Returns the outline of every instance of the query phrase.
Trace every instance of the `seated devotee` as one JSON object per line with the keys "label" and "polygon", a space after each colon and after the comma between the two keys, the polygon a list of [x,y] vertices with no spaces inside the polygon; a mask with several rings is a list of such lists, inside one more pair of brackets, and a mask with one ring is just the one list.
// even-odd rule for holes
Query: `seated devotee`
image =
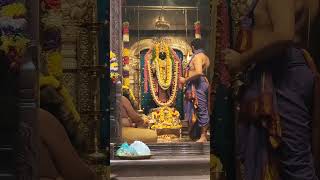
{"label": "seated devotee", "polygon": [[150,143],[157,142],[157,134],[155,131],[147,129],[139,128],[135,128],[138,127],[136,126],[141,127],[145,126],[145,122],[141,116],[135,111],[132,105],[132,104],[127,97],[123,96],[122,97],[121,99],[120,114],[122,129],[122,136],[123,140],[129,143],[130,143],[137,140],[142,141],[146,143]]}
{"label": "seated devotee", "polygon": [[85,163],[78,155],[76,151],[72,145],[64,128],[62,124],[51,114],[43,109],[39,109],[38,115],[39,121],[39,130],[41,143],[40,144],[40,179],[43,180],[95,180],[98,179],[96,175]]}
{"label": "seated devotee", "polygon": [[87,151],[87,145],[81,131],[78,114],[70,110],[70,104],[67,104],[66,94],[62,94],[60,83],[52,77],[48,76],[40,78],[40,105],[41,109],[39,111],[40,135],[41,139],[40,148],[40,177],[42,180],[61,179],[68,180],[81,179],[86,180],[91,179],[95,180],[97,178],[95,174],[82,160],[79,155]]}
{"label": "seated devotee", "polygon": [[59,88],[56,88],[50,84],[51,85],[42,82],[44,78],[41,78],[40,81],[40,107],[45,110],[52,114],[55,118],[56,117],[63,126],[72,144],[76,149],[78,153],[82,153],[87,151],[88,146],[86,141],[81,130],[81,121],[77,119],[75,114],[71,112],[67,106],[65,98],[59,93]]}

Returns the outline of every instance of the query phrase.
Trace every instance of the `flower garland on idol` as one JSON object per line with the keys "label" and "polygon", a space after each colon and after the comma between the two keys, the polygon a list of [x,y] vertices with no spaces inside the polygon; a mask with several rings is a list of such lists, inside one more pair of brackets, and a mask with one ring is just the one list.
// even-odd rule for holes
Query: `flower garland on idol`
{"label": "flower garland on idol", "polygon": [[2,51],[6,57],[9,66],[9,70],[17,73],[20,67],[23,62],[23,58],[26,52],[27,46],[30,41],[26,36],[25,30],[27,23],[26,16],[27,10],[24,3],[20,2],[16,2],[15,0],[0,0],[0,51]]}
{"label": "flower garland on idol", "polygon": [[[159,46],[156,44],[153,48],[149,50],[145,56],[145,73],[144,71],[145,77],[145,90],[147,93],[148,87],[148,82],[150,88],[151,94],[155,103],[159,106],[172,106],[176,100],[178,88],[178,79],[181,74],[180,63],[179,59],[174,50],[169,47],[165,44],[166,56],[165,60],[160,60],[160,53],[158,49]],[[157,88],[161,88],[163,90],[168,90],[171,86],[171,91],[169,99],[165,102],[162,102],[159,98],[157,94],[158,91]],[[153,66],[156,72],[156,78],[153,74],[152,68]],[[162,63],[161,61],[166,61]]]}
{"label": "flower garland on idol", "polygon": [[[163,44],[157,43],[155,49],[155,53],[154,64],[156,69],[156,73],[159,85],[163,90],[166,90],[170,88],[172,80],[172,66],[173,62],[172,61],[171,56],[169,56],[170,52],[169,53],[169,48],[167,44]],[[160,59],[160,46],[163,45],[161,48],[163,53],[165,50],[166,56],[166,57],[165,61]]]}

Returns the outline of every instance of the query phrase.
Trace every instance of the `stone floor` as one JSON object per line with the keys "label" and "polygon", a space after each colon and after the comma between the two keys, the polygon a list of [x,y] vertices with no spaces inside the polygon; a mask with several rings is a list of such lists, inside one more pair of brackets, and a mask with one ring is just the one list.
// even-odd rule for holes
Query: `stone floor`
{"label": "stone floor", "polygon": [[160,176],[154,177],[156,176],[140,177],[123,177],[117,178],[114,180],[210,180],[210,176],[208,175],[204,175],[206,176]]}
{"label": "stone floor", "polygon": [[176,179],[178,180],[183,179],[208,180],[210,173],[210,144],[208,143],[182,142],[180,143],[162,143],[148,144],[149,148],[150,148],[153,155],[151,159],[141,160],[120,160],[117,158],[112,158],[110,162],[111,164],[111,173],[117,176],[117,179],[122,180],[120,179],[153,180],[172,180]]}

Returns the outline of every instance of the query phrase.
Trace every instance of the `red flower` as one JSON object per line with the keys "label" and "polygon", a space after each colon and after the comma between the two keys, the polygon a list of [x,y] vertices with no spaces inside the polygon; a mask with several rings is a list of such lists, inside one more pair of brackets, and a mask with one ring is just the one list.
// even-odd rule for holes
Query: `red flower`
{"label": "red flower", "polygon": [[124,65],[128,65],[129,63],[129,58],[130,57],[127,56],[123,57],[123,63]]}
{"label": "red flower", "polygon": [[59,9],[61,6],[61,1],[59,0],[44,0],[45,6],[47,9]]}

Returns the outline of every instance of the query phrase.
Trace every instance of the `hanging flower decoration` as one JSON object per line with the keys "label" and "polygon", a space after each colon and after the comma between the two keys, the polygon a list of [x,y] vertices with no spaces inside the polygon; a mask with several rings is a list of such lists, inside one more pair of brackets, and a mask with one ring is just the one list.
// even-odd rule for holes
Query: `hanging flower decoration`
{"label": "hanging flower decoration", "polygon": [[22,18],[18,19],[15,19],[11,17],[0,17],[0,28],[3,33],[7,35],[14,35],[16,33],[23,33],[23,32],[26,27],[27,22],[26,19]]}
{"label": "hanging flower decoration", "polygon": [[51,86],[58,90],[59,94],[64,98],[64,102],[67,109],[74,115],[74,119],[76,122],[80,121],[80,116],[76,109],[76,108],[74,105],[72,97],[66,88],[62,85],[60,81],[58,80],[53,76],[40,76],[39,83],[40,88],[46,86]]}
{"label": "hanging flower decoration", "polygon": [[7,17],[20,18],[24,18],[26,14],[26,8],[24,4],[22,3],[13,3],[2,7],[0,11],[0,17]]}
{"label": "hanging flower decoration", "polygon": [[229,18],[228,6],[226,1],[222,0],[223,1],[219,1],[217,8],[217,13],[218,19],[216,27],[217,29],[217,36],[216,40],[218,45],[216,48],[216,66],[215,64],[216,72],[216,77],[221,84],[227,87],[231,87],[231,77],[228,71],[222,51],[227,48],[230,48],[230,33],[229,35],[230,30],[229,23],[230,23]]}
{"label": "hanging flower decoration", "polygon": [[45,30],[51,28],[57,28],[61,30],[63,27],[62,17],[62,13],[60,11],[54,10],[48,10],[43,16],[41,19],[41,23],[45,26],[44,27]]}
{"label": "hanging flower decoration", "polygon": [[26,48],[29,41],[29,40],[22,36],[2,36],[1,39],[2,45],[0,46],[0,50],[4,51],[7,54],[14,49],[17,54],[17,56],[22,57],[22,55],[26,52]]}
{"label": "hanging flower decoration", "polygon": [[195,34],[195,38],[197,39],[201,39],[201,26],[200,21],[196,21],[194,24]]}
{"label": "hanging flower decoration", "polygon": [[[42,48],[44,56],[42,57],[46,57],[45,61],[47,62],[48,67],[47,67],[49,76],[53,76],[59,80],[61,79],[63,73],[63,69],[62,64],[63,59],[60,48],[61,46],[61,40],[62,18],[62,14],[60,4],[61,4],[60,0],[42,0],[41,2],[42,8],[41,21],[43,29],[43,37]],[[53,5],[56,8],[52,9]]]}
{"label": "hanging flower decoration", "polygon": [[61,81],[63,73],[63,66],[62,68],[63,61],[63,57],[61,53],[61,41],[62,19],[61,4],[61,0],[41,0],[41,5],[42,9],[41,16],[41,23],[43,31],[42,32],[43,36],[42,47],[43,52],[45,59],[44,59],[47,63],[48,75],[40,77],[40,87],[48,85],[52,86],[57,89],[59,93],[60,93],[64,100],[64,104],[67,108],[72,114],[76,122],[80,121],[80,116],[76,108],[71,95]]}
{"label": "hanging flower decoration", "polygon": [[26,14],[26,8],[24,3],[16,3],[16,1],[7,0],[7,1],[2,0],[0,3],[0,49],[5,55],[9,66],[9,70],[14,72],[18,72],[20,67],[23,62],[23,59],[27,49],[28,43],[31,41],[26,37],[25,30],[27,22],[25,18]]}
{"label": "hanging flower decoration", "polygon": [[118,72],[119,68],[118,59],[117,61],[117,57],[111,50],[110,52],[110,77],[112,82],[115,83],[116,83],[120,75]]}
{"label": "hanging flower decoration", "polygon": [[123,42],[129,42],[129,22],[123,22]]}
{"label": "hanging flower decoration", "polygon": [[63,74],[62,67],[62,61],[63,57],[62,56],[59,52],[55,51],[53,52],[49,52],[48,55],[47,59],[48,61],[48,70],[49,74],[53,75],[53,76],[58,78],[59,79],[61,78]]}
{"label": "hanging flower decoration", "polygon": [[59,0],[43,0],[41,4],[43,9],[56,9],[54,10],[60,9],[61,5],[61,1]]}
{"label": "hanging flower decoration", "polygon": [[129,65],[130,61],[129,54],[129,49],[125,48],[123,50],[123,59],[122,63],[123,63],[122,75],[123,85],[127,87],[130,87],[130,69]]}

